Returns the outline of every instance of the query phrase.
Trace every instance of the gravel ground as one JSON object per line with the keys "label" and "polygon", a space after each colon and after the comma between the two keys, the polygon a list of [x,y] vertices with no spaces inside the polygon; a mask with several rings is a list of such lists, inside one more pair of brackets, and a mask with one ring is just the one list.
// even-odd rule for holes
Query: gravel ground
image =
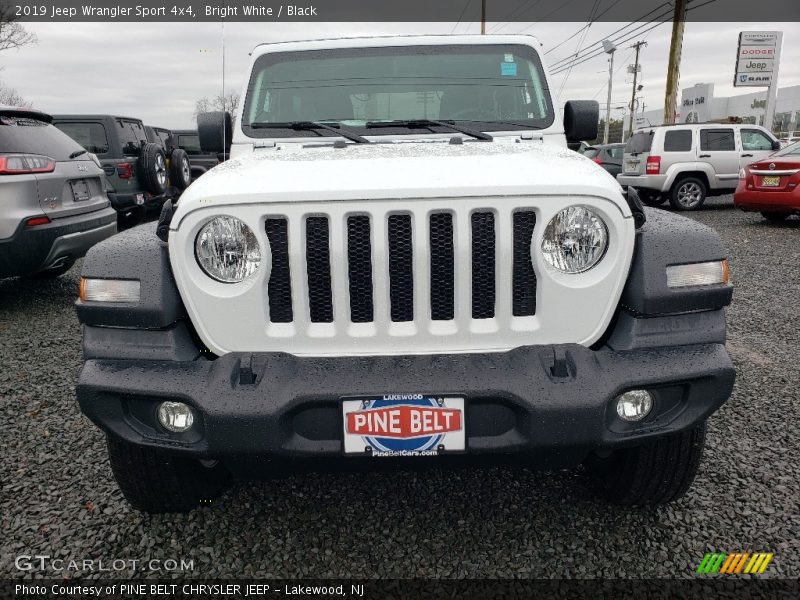
{"label": "gravel ground", "polygon": [[[0,280],[0,476],[0,578],[24,576],[14,565],[14,558],[27,553],[72,559],[194,560],[189,576],[442,577],[689,577],[706,551],[767,551],[775,553],[769,575],[800,577],[800,367],[797,359],[800,346],[800,219],[770,225],[759,216],[734,211],[729,197],[714,200],[692,217],[717,229],[729,245],[736,292],[729,314],[729,348],[739,374],[732,399],[711,419],[706,457],[694,486],[684,500],[652,511],[614,508],[594,499],[580,470],[537,474],[517,465],[416,473],[314,474],[270,481],[236,483],[220,501],[183,516],[147,516],[130,509],[117,489],[108,466],[102,434],[78,410],[72,388],[81,363],[78,325],[73,306],[80,264],[58,281]],[[167,573],[140,571],[137,576],[163,576]]]}

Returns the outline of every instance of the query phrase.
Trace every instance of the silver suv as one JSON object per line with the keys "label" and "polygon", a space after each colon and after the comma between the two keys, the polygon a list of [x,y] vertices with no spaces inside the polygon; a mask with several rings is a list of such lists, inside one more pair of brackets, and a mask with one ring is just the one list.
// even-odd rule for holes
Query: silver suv
{"label": "silver suv", "polygon": [[91,154],[52,125],[50,116],[34,111],[0,106],[0,221],[0,278],[23,275],[55,277],[65,272],[94,244],[116,233],[116,215],[104,190],[104,172]]}
{"label": "silver suv", "polygon": [[625,148],[621,174],[616,177],[621,185],[636,188],[643,201],[654,207],[669,200],[673,208],[680,210],[697,210],[708,196],[732,193],[737,186],[739,169],[763,158],[780,148],[778,140],[763,127],[752,125],[707,123],[674,125],[647,128],[637,131],[628,141]]}

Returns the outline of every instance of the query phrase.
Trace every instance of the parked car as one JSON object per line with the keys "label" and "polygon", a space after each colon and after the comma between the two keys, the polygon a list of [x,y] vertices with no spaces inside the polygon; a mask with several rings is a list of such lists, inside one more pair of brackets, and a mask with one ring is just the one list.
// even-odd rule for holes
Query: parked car
{"label": "parked car", "polygon": [[626,195],[602,168],[574,154],[566,144],[597,137],[598,102],[567,101],[561,119],[537,40],[529,35],[405,36],[265,44],[253,50],[243,110],[231,137],[231,115],[214,112],[197,118],[203,148],[232,157],[193,183],[176,206],[165,205],[157,228],[135,228],[93,249],[84,263],[79,311],[85,361],[76,388],[81,410],[106,432],[111,467],[125,497],[138,509],[155,512],[188,510],[222,492],[231,472],[291,459],[367,462],[378,457],[446,464],[450,458],[518,453],[534,468],[585,465],[600,494],[623,505],[671,502],[689,489],[703,452],[706,419],[729,398],[735,371],[725,348],[725,307],[731,298],[725,249],[714,230],[676,214],[644,210],[632,189]]}
{"label": "parked car", "polygon": [[624,153],[622,173],[616,178],[621,185],[635,188],[645,203],[656,207],[668,200],[676,210],[695,210],[701,207],[708,196],[732,193],[737,185],[739,169],[746,164],[764,158],[779,148],[779,142],[767,129],[754,125],[705,123],[707,124],[685,124],[650,127],[637,131],[627,142]]}
{"label": "parked car", "polygon": [[63,274],[94,244],[116,233],[116,216],[104,192],[104,173],[99,164],[80,146],[53,126],[49,115],[34,110],[0,106],[0,277],[28,275],[51,278]]}
{"label": "parked car", "polygon": [[188,154],[192,172],[192,177],[196,179],[220,163],[218,154],[203,151],[200,145],[198,133],[196,130],[175,130],[173,134],[176,140],[176,145],[182,149]]}
{"label": "parked car", "polygon": [[166,157],[168,177],[168,185],[170,189],[169,196],[176,200],[180,195],[192,182],[192,175],[190,162],[187,153],[182,149],[178,147],[174,134],[168,129],[157,127],[145,126],[145,131],[148,142],[156,143],[160,146]]}
{"label": "parked car", "polygon": [[615,177],[622,171],[622,163],[625,143],[617,143],[613,144],[591,146],[586,148],[583,153],[586,157],[591,159],[602,167],[613,176]]}
{"label": "parked car", "polygon": [[782,221],[792,214],[800,214],[800,141],[771,155],[765,160],[748,165],[741,170],[739,181],[734,197],[735,206],[745,211],[758,211],[768,220],[776,222]]}
{"label": "parked car", "polygon": [[148,208],[159,208],[169,194],[168,172],[166,155],[159,144],[148,141],[143,122],[138,119],[108,115],[55,115],[53,124],[98,158],[106,175],[108,197],[119,216],[120,226],[127,227],[139,223]]}

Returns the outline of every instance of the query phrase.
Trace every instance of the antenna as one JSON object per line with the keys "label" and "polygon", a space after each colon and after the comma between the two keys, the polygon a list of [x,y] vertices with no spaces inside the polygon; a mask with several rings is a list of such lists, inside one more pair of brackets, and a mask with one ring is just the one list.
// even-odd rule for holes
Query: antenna
{"label": "antenna", "polygon": [[227,120],[224,116],[226,106],[225,85],[225,22],[224,17],[221,22],[222,40],[222,96],[223,128],[223,133],[222,137],[223,141],[223,159],[225,150],[227,148],[226,137],[227,132],[226,129]]}

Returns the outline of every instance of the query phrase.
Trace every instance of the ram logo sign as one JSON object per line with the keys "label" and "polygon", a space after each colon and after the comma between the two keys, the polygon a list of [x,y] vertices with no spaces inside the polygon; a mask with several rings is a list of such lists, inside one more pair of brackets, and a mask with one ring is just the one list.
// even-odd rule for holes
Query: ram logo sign
{"label": "ram logo sign", "polygon": [[739,36],[734,82],[735,87],[768,87],[772,82],[773,73],[778,62],[781,48],[782,32],[741,32]]}

